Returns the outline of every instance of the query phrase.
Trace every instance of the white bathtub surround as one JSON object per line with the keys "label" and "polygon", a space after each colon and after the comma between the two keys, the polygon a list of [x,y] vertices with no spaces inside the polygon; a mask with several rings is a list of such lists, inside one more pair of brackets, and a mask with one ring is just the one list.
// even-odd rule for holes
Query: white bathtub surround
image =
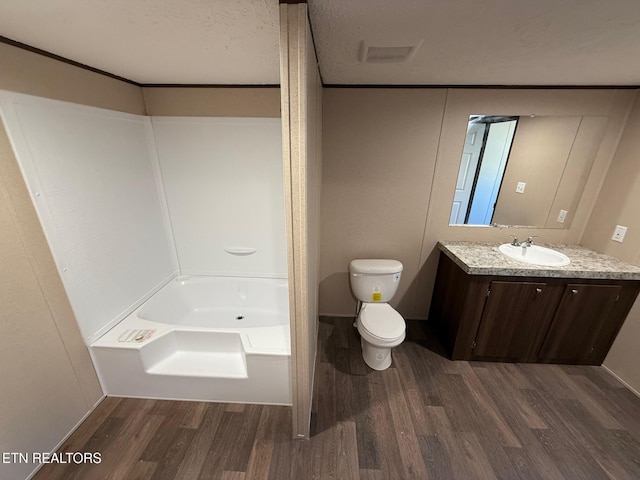
{"label": "white bathtub surround", "polygon": [[7,92],[0,92],[1,113],[14,150],[84,339],[89,344],[123,318],[177,273],[171,258],[172,241],[164,220],[165,215],[160,199],[161,186],[158,182],[149,148],[148,135],[151,122],[147,117]]}
{"label": "white bathtub surround", "polygon": [[[0,112],[83,337],[89,346],[106,395],[284,404],[291,404],[289,327],[281,123],[280,118],[219,118],[145,117],[8,92],[0,91]],[[128,330],[155,330],[148,339],[138,342],[117,341]],[[219,275],[214,282],[180,277],[179,284],[171,279],[186,275]],[[140,306],[162,288],[142,310]]]}
{"label": "white bathtub surround", "polygon": [[251,277],[286,277],[287,271],[281,129],[280,118],[233,118],[151,117],[157,150],[179,261],[181,275],[239,275]]}
{"label": "white bathtub surround", "polygon": [[[228,277],[178,277],[170,282],[152,298],[92,345],[90,349],[107,395],[136,397],[291,405],[290,366],[290,346],[287,281],[283,279]],[[141,342],[122,341],[130,330],[156,330],[149,338]]]}

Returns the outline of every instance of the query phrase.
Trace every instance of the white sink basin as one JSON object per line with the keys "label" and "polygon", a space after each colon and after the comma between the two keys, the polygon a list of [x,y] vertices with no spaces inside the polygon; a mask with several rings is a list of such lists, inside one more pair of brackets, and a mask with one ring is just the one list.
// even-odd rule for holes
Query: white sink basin
{"label": "white sink basin", "polygon": [[565,266],[570,264],[570,259],[565,255],[560,252],[547,248],[536,245],[532,245],[529,247],[515,246],[507,243],[499,246],[499,251],[508,257],[514,260],[530,264],[545,266],[552,266],[556,267]]}

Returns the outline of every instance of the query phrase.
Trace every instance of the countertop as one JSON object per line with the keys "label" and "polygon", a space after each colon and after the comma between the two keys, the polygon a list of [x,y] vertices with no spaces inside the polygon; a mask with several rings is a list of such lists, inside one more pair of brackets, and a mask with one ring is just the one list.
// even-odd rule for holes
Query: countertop
{"label": "countertop", "polygon": [[509,258],[498,250],[498,243],[463,242],[451,242],[443,241],[438,243],[438,248],[467,273],[473,275],[527,276],[532,277],[581,278],[619,280],[640,280],[640,268],[626,263],[612,257],[578,245],[552,245],[540,243],[539,245],[554,249],[567,255],[571,261],[569,265],[562,267],[551,267],[527,264]]}

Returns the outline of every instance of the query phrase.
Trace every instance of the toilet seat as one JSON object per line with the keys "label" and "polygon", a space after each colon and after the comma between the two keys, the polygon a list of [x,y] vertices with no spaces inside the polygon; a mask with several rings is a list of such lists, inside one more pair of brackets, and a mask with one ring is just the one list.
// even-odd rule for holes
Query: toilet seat
{"label": "toilet seat", "polygon": [[358,317],[358,326],[365,330],[366,334],[381,342],[395,342],[400,338],[404,339],[406,329],[406,325],[402,316],[387,303],[365,303],[362,308]]}

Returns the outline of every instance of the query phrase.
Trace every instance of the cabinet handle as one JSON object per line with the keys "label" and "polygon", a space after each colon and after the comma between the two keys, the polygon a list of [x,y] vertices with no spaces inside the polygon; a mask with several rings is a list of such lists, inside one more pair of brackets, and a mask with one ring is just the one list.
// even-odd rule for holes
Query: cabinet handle
{"label": "cabinet handle", "polygon": [[541,293],[543,289],[541,288],[536,288],[536,292],[539,293]]}
{"label": "cabinet handle", "polygon": [[577,295],[578,291],[577,289],[573,289],[572,288],[571,293],[575,295],[576,293]]}

